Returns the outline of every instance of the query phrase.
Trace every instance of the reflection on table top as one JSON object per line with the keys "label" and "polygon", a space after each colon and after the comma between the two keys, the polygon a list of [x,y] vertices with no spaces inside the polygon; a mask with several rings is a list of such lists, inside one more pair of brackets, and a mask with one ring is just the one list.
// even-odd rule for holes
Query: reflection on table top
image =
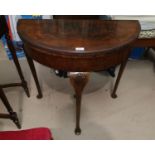
{"label": "reflection on table top", "polygon": [[17,29],[20,36],[24,42],[33,45],[33,46],[47,49],[56,51],[69,52],[75,52],[77,53],[84,50],[75,50],[78,48],[85,50],[83,51],[89,53],[94,52],[113,50],[119,48],[132,42],[136,38],[138,37],[140,31],[140,27],[138,21],[134,21],[130,20],[126,21],[122,20],[110,20],[106,21],[102,20],[19,20]]}

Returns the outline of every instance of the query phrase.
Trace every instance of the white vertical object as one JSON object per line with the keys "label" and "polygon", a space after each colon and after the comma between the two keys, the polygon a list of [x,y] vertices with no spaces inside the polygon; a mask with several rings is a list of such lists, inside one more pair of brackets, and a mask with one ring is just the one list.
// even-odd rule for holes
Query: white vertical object
{"label": "white vertical object", "polygon": [[155,15],[113,15],[112,18],[116,20],[133,20],[146,21],[155,21]]}
{"label": "white vertical object", "polygon": [[14,41],[21,41],[21,40],[18,35],[17,30],[17,23],[18,19],[21,19],[21,16],[19,15],[9,15],[10,25],[13,38]]}
{"label": "white vertical object", "polygon": [[155,15],[116,15],[112,16],[114,18],[112,19],[119,20],[139,20],[141,27],[142,30],[148,30],[155,29]]}

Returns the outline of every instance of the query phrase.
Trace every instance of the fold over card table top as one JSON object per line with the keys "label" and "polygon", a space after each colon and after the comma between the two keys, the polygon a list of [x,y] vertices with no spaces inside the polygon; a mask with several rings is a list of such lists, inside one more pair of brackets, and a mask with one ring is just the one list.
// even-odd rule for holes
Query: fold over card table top
{"label": "fold over card table top", "polygon": [[[140,30],[140,26],[138,21],[108,20],[110,21],[98,20],[19,20],[17,27],[19,35],[23,41],[28,54],[35,60],[47,66],[57,69],[62,69],[72,71],[88,71],[99,70],[110,66],[101,63],[101,65],[97,64],[102,61],[103,61],[103,57],[107,56],[113,52],[116,56],[117,51],[121,51],[123,56],[124,52],[122,49],[131,44],[138,37]],[[120,64],[120,58],[118,62],[114,61],[113,65]],[[98,59],[100,56],[100,60]],[[59,64],[57,63],[59,60]]]}

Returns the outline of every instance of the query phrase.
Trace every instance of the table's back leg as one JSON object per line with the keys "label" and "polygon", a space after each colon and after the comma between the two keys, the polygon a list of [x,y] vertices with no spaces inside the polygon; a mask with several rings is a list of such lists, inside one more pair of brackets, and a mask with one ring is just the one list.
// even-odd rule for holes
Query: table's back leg
{"label": "table's back leg", "polygon": [[81,103],[82,93],[87,83],[89,78],[89,74],[87,73],[73,73],[75,72],[69,74],[70,81],[75,91],[76,105],[76,124],[75,133],[76,135],[80,135],[81,134],[80,123],[80,119],[81,107]]}
{"label": "table's back leg", "polygon": [[123,62],[121,63],[118,75],[115,83],[114,88],[111,95],[112,98],[117,98],[117,96],[116,92],[121,78],[127,63],[129,54],[130,54],[131,49],[129,49],[131,48],[127,49],[125,58]]}
{"label": "table's back leg", "polygon": [[25,92],[26,93],[29,98],[30,96],[30,95],[27,84],[26,80],[25,80],[20,66],[16,53],[16,51],[12,42],[10,39],[10,37],[7,33],[6,36],[6,38],[8,47],[12,55],[14,63],[17,69],[19,75],[22,82],[22,87],[24,88]]}
{"label": "table's back leg", "polygon": [[31,71],[36,85],[38,92],[37,98],[42,98],[43,97],[39,82],[36,71],[33,61],[28,55],[25,50],[24,45],[23,48],[24,49],[28,64],[29,64],[30,68]]}

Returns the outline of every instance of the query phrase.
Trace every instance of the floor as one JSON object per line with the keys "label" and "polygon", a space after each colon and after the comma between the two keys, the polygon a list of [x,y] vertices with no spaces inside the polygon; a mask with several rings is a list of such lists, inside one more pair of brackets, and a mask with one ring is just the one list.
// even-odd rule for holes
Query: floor
{"label": "floor", "polygon": [[[22,88],[9,88],[4,90],[13,108],[17,112],[22,125],[22,129],[37,127],[49,127],[51,130],[55,139],[115,139],[155,139],[155,75],[153,63],[147,60],[133,61],[129,61],[121,81],[118,91],[117,90],[118,98],[113,100],[110,96],[111,89],[114,83],[114,79],[104,72],[98,73],[92,73],[88,84],[83,95],[81,121],[82,134],[78,136],[74,134],[75,122],[75,101],[73,97],[74,93],[68,79],[65,79],[57,77],[52,70],[37,63],[35,63],[44,97],[41,99],[36,99],[37,91],[28,66],[26,61],[23,57],[20,61],[24,74],[29,86],[31,97],[27,98]],[[0,59],[0,83],[18,82],[19,78],[12,62],[6,59]],[[0,119],[0,130],[17,130],[16,126],[9,120]],[[5,113],[5,109],[0,101],[0,111]]]}

